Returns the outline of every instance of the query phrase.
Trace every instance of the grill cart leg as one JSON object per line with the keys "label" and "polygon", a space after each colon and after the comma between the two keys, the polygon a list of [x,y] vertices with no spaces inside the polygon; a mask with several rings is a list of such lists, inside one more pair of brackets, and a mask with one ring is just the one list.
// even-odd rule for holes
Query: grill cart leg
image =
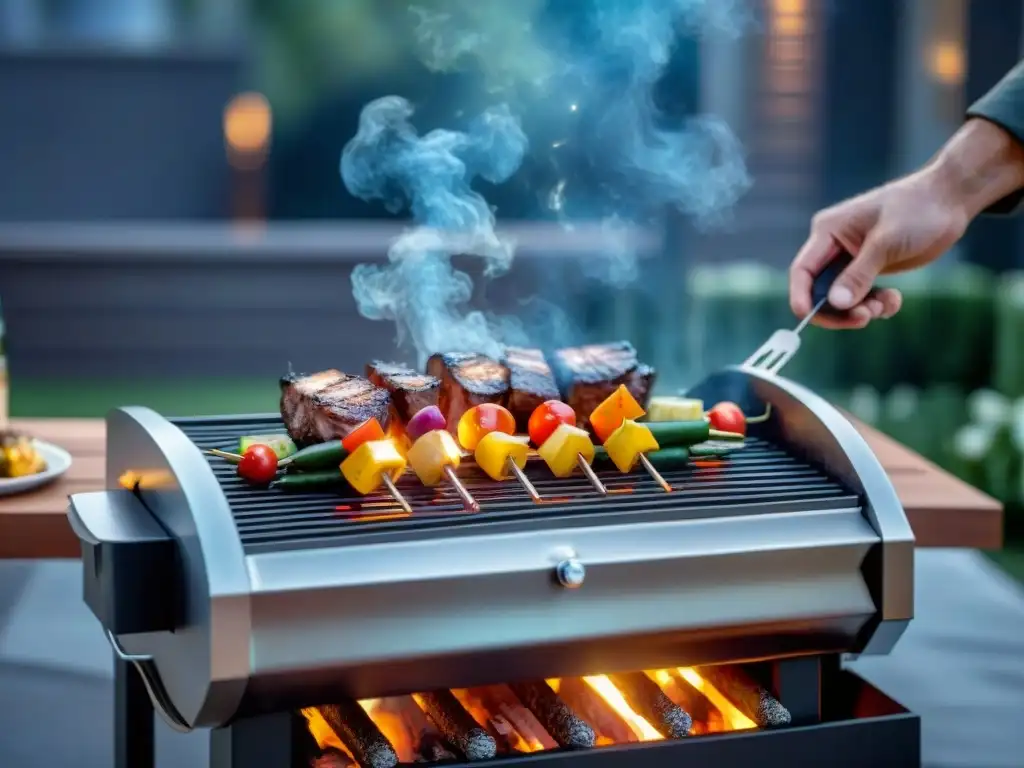
{"label": "grill cart leg", "polygon": [[154,720],[154,711],[141,676],[131,663],[114,654],[114,691],[115,701],[114,724],[114,768],[155,768]]}
{"label": "grill cart leg", "polygon": [[291,768],[295,765],[296,733],[296,718],[292,712],[282,712],[269,715],[240,719],[226,727],[215,729],[210,733],[209,768]]}

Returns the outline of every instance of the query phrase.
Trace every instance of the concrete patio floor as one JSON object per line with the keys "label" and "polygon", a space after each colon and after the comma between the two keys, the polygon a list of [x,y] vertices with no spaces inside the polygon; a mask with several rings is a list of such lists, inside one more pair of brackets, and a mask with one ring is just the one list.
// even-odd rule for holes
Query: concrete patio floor
{"label": "concrete patio floor", "polygon": [[[855,661],[858,671],[900,702],[923,716],[925,765],[935,768],[1019,768],[1024,765],[1024,732],[1019,719],[1024,707],[1024,590],[978,553],[958,549],[919,552],[917,567],[917,617],[892,656]],[[0,767],[43,768],[64,764],[78,768],[111,768],[112,696],[110,652],[98,626],[81,601],[81,580],[77,562],[24,563],[0,562]],[[165,758],[157,768],[205,768],[202,756],[204,734],[181,736],[161,727],[158,744]]]}

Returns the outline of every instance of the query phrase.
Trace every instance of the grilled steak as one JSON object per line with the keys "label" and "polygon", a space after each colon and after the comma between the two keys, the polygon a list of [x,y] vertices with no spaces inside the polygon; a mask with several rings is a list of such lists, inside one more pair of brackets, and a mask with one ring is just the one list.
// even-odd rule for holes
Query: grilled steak
{"label": "grilled steak", "polygon": [[427,364],[427,373],[440,380],[440,392],[438,398],[438,406],[446,418],[448,430],[455,435],[459,418],[469,409],[481,403],[496,403],[504,405],[507,400],[509,385],[509,370],[492,358],[472,353],[446,353],[431,356]]}
{"label": "grilled steak", "polygon": [[367,376],[371,383],[388,391],[390,395],[392,414],[403,424],[424,407],[437,404],[440,386],[440,382],[436,377],[419,373],[403,365],[373,360],[366,368]]}
{"label": "grilled steak", "polygon": [[589,425],[589,417],[593,410],[621,384],[625,384],[644,407],[653,386],[655,373],[653,369],[639,364],[636,351],[630,343],[624,341],[567,348],[556,351],[552,361],[556,379],[565,401],[576,411],[578,424],[582,427]]}
{"label": "grilled steak", "polygon": [[356,427],[371,418],[376,418],[385,429],[389,424],[390,397],[387,391],[375,386],[365,378],[346,374],[332,369],[309,375],[290,375],[281,379],[281,415],[290,436],[298,444],[312,444],[345,437]]}
{"label": "grilled steak", "polygon": [[541,350],[524,348],[508,347],[503,361],[509,372],[509,389],[508,407],[516,419],[517,430],[522,433],[527,433],[529,417],[537,406],[548,400],[558,400],[560,395],[551,370]]}

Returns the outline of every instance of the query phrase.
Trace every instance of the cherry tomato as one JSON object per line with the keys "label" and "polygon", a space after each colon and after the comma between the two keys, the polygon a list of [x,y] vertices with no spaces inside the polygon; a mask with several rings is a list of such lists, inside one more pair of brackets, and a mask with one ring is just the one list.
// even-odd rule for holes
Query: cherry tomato
{"label": "cherry tomato", "polygon": [[707,414],[711,427],[718,430],[744,435],[746,434],[746,418],[741,408],[733,402],[719,402]]}
{"label": "cherry tomato", "polygon": [[528,422],[528,430],[529,436],[534,445],[539,448],[561,424],[567,424],[571,426],[576,426],[576,414],[572,407],[562,402],[555,400],[549,400],[538,406],[531,415]]}
{"label": "cherry tomato", "polygon": [[460,444],[466,451],[474,451],[482,438],[492,432],[500,432],[510,434],[515,433],[515,419],[509,410],[499,405],[491,403],[483,403],[466,411],[459,420],[457,428],[457,436]]}
{"label": "cherry tomato", "polygon": [[385,432],[376,418],[370,418],[365,422],[358,426],[344,438],[342,440],[342,445],[349,455],[354,453],[356,449],[366,442],[386,439]]}
{"label": "cherry tomato", "polygon": [[251,483],[259,485],[269,484],[275,477],[278,469],[278,460],[277,456],[271,447],[261,444],[257,444],[249,447],[243,455],[237,467],[237,472],[239,476]]}

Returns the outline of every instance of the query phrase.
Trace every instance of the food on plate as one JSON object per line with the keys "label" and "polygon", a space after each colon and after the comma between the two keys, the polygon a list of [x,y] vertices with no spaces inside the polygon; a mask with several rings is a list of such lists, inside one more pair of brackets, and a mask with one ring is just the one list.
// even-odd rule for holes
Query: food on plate
{"label": "food on plate", "polygon": [[650,403],[647,408],[647,421],[652,422],[679,421],[695,421],[705,417],[704,402],[699,399],[673,396],[651,397]]}
{"label": "food on plate", "polygon": [[266,445],[274,452],[278,460],[282,460],[296,453],[297,448],[294,442],[286,435],[275,434],[244,436],[240,439],[238,453],[243,456],[252,445]]}
{"label": "food on plate", "polygon": [[494,431],[512,434],[516,431],[516,422],[511,412],[503,406],[493,403],[483,403],[464,412],[460,418],[457,427],[457,434],[460,445],[466,450],[472,452],[483,437]]}
{"label": "food on plate", "polygon": [[589,415],[613,392],[621,385],[625,386],[642,406],[647,402],[656,376],[654,369],[639,364],[636,351],[630,343],[620,342],[565,348],[556,351],[553,356],[552,367],[564,401],[575,410],[579,417],[579,426],[584,427],[589,426]]}
{"label": "food on plate", "polygon": [[625,385],[620,385],[610,394],[594,409],[589,418],[591,429],[602,443],[627,419],[635,420],[645,415],[645,410],[630,392]]}
{"label": "food on plate", "polygon": [[509,372],[509,384],[508,407],[515,419],[518,431],[527,432],[529,418],[539,404],[549,400],[557,400],[560,395],[551,369],[542,351],[538,349],[515,347],[508,347],[502,361]]}
{"label": "food on plate", "polygon": [[435,423],[435,428],[421,434],[416,438],[408,452],[408,460],[419,480],[425,485],[434,487],[446,479],[457,492],[467,509],[474,512],[479,510],[479,504],[462,484],[455,471],[461,463],[462,452],[447,428],[446,423],[442,418],[439,422],[432,411],[423,421],[425,425],[428,421]]}
{"label": "food on plate", "polygon": [[390,416],[390,396],[385,389],[375,386],[368,379],[332,369],[309,375],[291,374],[281,379],[281,415],[289,435],[296,443],[305,444],[319,443],[338,438],[344,438],[353,430],[373,417],[386,429]]}
{"label": "food on plate", "polygon": [[660,449],[659,444],[648,426],[635,420],[645,415],[645,411],[625,386],[621,385],[595,409],[590,418],[592,429],[601,441],[610,458],[620,472],[627,473],[633,470],[637,463],[641,463],[650,476],[667,492],[671,492],[672,488],[645,455]]}
{"label": "food on plate", "polygon": [[483,355],[467,353],[446,353],[430,356],[427,365],[427,373],[441,380],[438,404],[450,431],[455,430],[463,413],[473,407],[485,403],[502,403],[508,398],[509,382],[509,370],[496,361]]}
{"label": "food on plate", "polygon": [[256,444],[248,446],[237,465],[237,472],[240,477],[255,485],[269,485],[276,476],[278,468],[278,457],[270,446],[263,444]]}
{"label": "food on plate", "polygon": [[23,477],[40,473],[46,470],[47,466],[45,461],[35,447],[32,438],[15,432],[5,431],[0,433],[0,477],[9,479]]}
{"label": "food on plate", "polygon": [[569,405],[557,400],[548,400],[537,406],[528,420],[528,433],[531,441],[538,447],[544,443],[555,429],[562,424],[567,424],[576,427],[576,413]]}
{"label": "food on plate", "polygon": [[411,514],[412,510],[407,501],[394,484],[406,469],[407,461],[391,439],[381,439],[364,441],[344,459],[340,467],[341,473],[350,486],[360,494],[368,495],[383,486],[402,507],[407,514]]}
{"label": "food on plate", "polygon": [[744,435],[740,433],[728,432],[713,428],[707,418],[693,421],[665,422],[649,422],[647,425],[660,445],[664,447],[687,446],[699,444],[710,440],[743,441]]}
{"label": "food on plate", "polygon": [[428,405],[413,415],[406,425],[405,432],[409,440],[414,442],[427,433],[436,430],[446,428],[446,421],[439,407],[435,405]]}
{"label": "food on plate", "polygon": [[440,382],[436,377],[416,371],[401,364],[373,361],[366,366],[367,377],[372,384],[388,391],[391,401],[392,415],[400,420],[403,424],[408,422],[412,416],[429,406],[437,404],[440,387]]}

